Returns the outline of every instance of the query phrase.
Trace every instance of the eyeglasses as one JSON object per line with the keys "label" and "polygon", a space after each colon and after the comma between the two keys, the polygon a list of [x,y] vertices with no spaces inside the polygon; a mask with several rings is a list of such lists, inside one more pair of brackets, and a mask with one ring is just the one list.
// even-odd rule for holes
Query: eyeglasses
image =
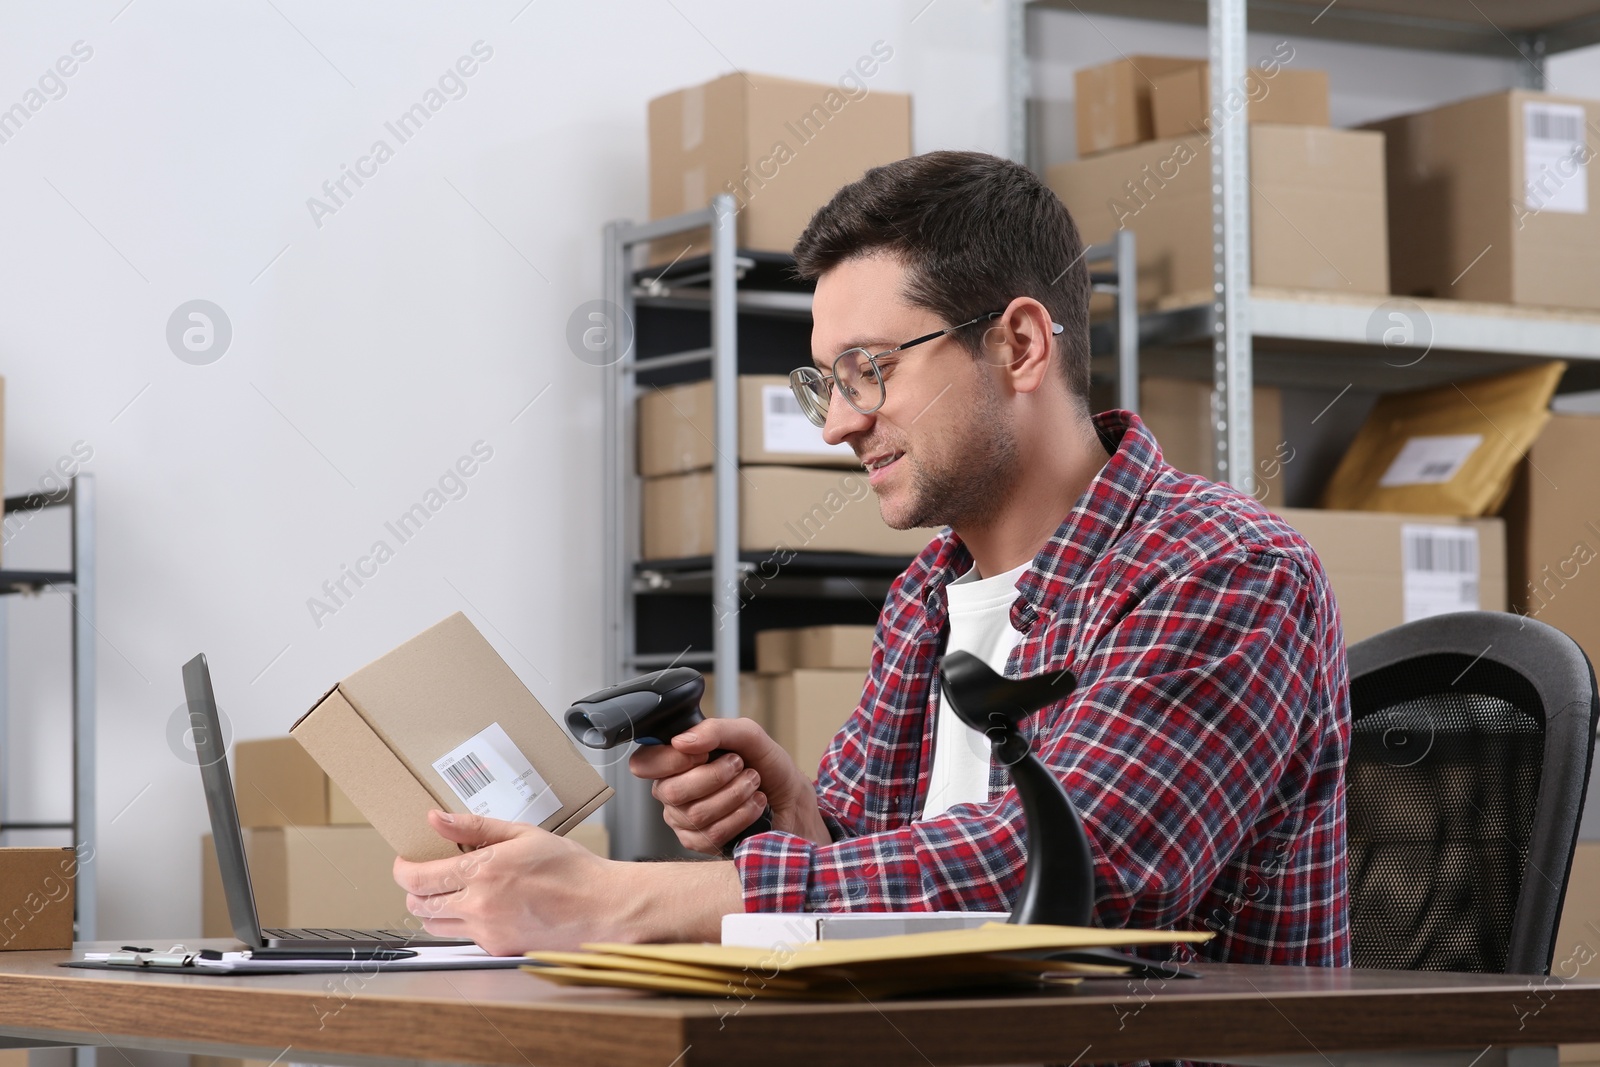
{"label": "eyeglasses", "polygon": [[[834,359],[832,374],[825,374],[814,365],[798,368],[789,374],[791,389],[806,417],[819,428],[825,425],[835,384],[839,387],[846,402],[860,414],[873,414],[885,401],[885,365],[879,362],[895,354],[936,339],[979,322],[1000,317],[1005,311],[996,311],[982,314],[959,324],[918,337],[875,355],[862,348],[850,348]],[[1052,322],[1052,334],[1057,335],[1063,332],[1064,326]],[[889,360],[887,365],[891,367],[896,360]]]}

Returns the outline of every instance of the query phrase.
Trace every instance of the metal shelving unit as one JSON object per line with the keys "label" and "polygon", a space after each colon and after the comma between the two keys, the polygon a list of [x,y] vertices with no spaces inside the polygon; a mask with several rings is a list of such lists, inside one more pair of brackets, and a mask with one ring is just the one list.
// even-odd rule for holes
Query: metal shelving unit
{"label": "metal shelving unit", "polygon": [[[1150,370],[1192,369],[1195,353],[1210,348],[1216,457],[1219,476],[1251,490],[1251,386],[1257,374],[1273,384],[1338,388],[1354,380],[1371,381],[1376,388],[1410,388],[1520,365],[1531,359],[1558,357],[1574,361],[1562,388],[1600,388],[1600,315],[1417,299],[1408,301],[1424,314],[1433,335],[1425,360],[1402,367],[1385,358],[1386,350],[1371,334],[1369,323],[1391,297],[1347,298],[1311,292],[1253,291],[1250,285],[1249,170],[1246,123],[1222,123],[1213,139],[1214,287],[1208,296],[1138,316],[1139,345]],[[1030,13],[1046,9],[1207,25],[1213,113],[1226,113],[1223,96],[1245,75],[1246,28],[1403,48],[1494,56],[1516,60],[1520,86],[1543,89],[1545,58],[1559,52],[1600,42],[1600,5],[1591,0],[1484,0],[1463,6],[1444,0],[1223,0],[1011,0],[1008,29],[1011,157],[1037,166],[1032,156],[1032,86],[1027,48]]]}
{"label": "metal shelving unit", "polygon": [[[95,611],[95,500],[93,475],[80,474],[73,478],[66,493],[58,495],[32,493],[3,499],[4,515],[8,527],[15,516],[29,516],[50,509],[67,508],[71,527],[70,568],[64,571],[0,570],[0,595],[52,591],[68,598],[71,609],[73,737],[72,808],[71,819],[54,821],[16,821],[5,818],[3,786],[11,776],[0,771],[0,843],[12,831],[67,831],[74,845],[90,857],[76,867],[76,940],[96,939],[97,889],[93,857],[97,844],[95,816]],[[11,748],[8,742],[9,712],[4,658],[0,658],[0,761],[10,760]],[[0,604],[0,651],[7,647],[8,611]]]}
{"label": "metal shelving unit", "polygon": [[[714,450],[715,548],[710,556],[645,561],[640,558],[640,483],[636,470],[636,402],[643,384],[668,373],[675,380],[712,378],[715,442],[738,441],[737,374],[762,354],[752,351],[740,360],[739,332],[753,323],[785,322],[791,330],[810,322],[811,293],[784,276],[793,259],[780,254],[736,250],[732,197],[719,196],[705,209],[642,225],[620,220],[606,226],[604,258],[607,346],[600,352],[607,376],[604,392],[604,663],[610,681],[670,666],[694,666],[723,679],[736,678],[740,670],[742,614],[773,601],[841,604],[858,615],[875,614],[895,577],[909,565],[910,557],[800,551],[768,575],[771,554],[738,551],[739,485],[736,448],[718,447]],[[1131,232],[1112,243],[1085,250],[1096,290],[1117,293],[1119,330],[1101,334],[1118,367],[1123,403],[1137,406],[1138,342],[1132,284],[1135,259]],[[618,760],[605,769],[617,796],[606,808],[612,855],[629,859],[681,854],[648,788]],[[710,229],[710,254],[660,268],[634,269],[634,252],[647,242]],[[653,311],[710,317],[710,344],[663,345],[645,321]],[[669,614],[686,649],[640,650],[640,625]],[[739,712],[737,684],[718,684],[714,714],[735,717]],[[695,620],[717,623],[704,633],[694,632]],[[759,586],[759,595],[743,596],[751,584]]]}

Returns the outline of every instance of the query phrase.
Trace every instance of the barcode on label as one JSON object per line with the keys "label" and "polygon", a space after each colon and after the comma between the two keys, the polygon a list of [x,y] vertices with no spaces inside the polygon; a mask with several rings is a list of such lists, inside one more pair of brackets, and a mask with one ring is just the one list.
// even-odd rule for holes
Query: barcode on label
{"label": "barcode on label", "polygon": [[1404,566],[1406,570],[1476,576],[1478,572],[1477,543],[1476,532],[1471,530],[1455,531],[1406,528],[1403,532]]}
{"label": "barcode on label", "polygon": [[1582,139],[1580,122],[1576,114],[1565,108],[1558,110],[1530,105],[1526,112],[1527,137],[1531,139],[1557,141],[1568,143],[1578,142]]}
{"label": "barcode on label", "polygon": [[442,773],[464,801],[468,799],[495,781],[494,775],[474,753],[468,753],[459,759],[443,768]]}
{"label": "barcode on label", "polygon": [[786,389],[768,389],[764,391],[767,414],[777,416],[803,416],[804,412],[793,392]]}
{"label": "barcode on label", "polygon": [[1447,481],[1452,477],[1457,464],[1452,461],[1431,461],[1419,467],[1417,473],[1418,481]]}

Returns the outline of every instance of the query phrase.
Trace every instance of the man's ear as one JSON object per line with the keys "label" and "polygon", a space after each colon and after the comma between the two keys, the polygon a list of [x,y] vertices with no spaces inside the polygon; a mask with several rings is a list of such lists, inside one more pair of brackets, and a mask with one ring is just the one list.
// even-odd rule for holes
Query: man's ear
{"label": "man's ear", "polygon": [[1003,314],[984,333],[985,351],[994,353],[988,362],[1003,364],[1014,391],[1021,393],[1033,392],[1038,389],[1052,371],[1055,344],[1052,321],[1048,311],[1039,301],[1029,297],[1018,297],[1010,303]]}

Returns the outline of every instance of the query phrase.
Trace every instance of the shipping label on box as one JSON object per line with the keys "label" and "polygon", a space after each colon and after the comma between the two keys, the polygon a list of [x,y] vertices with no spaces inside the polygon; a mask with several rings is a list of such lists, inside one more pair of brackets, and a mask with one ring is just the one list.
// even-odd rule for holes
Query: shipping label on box
{"label": "shipping label on box", "polygon": [[1310,544],[1321,562],[1339,608],[1347,645],[1415,619],[1460,610],[1506,611],[1507,604],[1505,523],[1499,518],[1458,519],[1373,512],[1272,508]]}
{"label": "shipping label on box", "polygon": [[340,682],[290,731],[398,854],[414,861],[458,855],[458,846],[439,837],[427,823],[427,810],[505,812],[559,834],[567,832],[614,793],[532,694],[463,614],[457,613]]}

